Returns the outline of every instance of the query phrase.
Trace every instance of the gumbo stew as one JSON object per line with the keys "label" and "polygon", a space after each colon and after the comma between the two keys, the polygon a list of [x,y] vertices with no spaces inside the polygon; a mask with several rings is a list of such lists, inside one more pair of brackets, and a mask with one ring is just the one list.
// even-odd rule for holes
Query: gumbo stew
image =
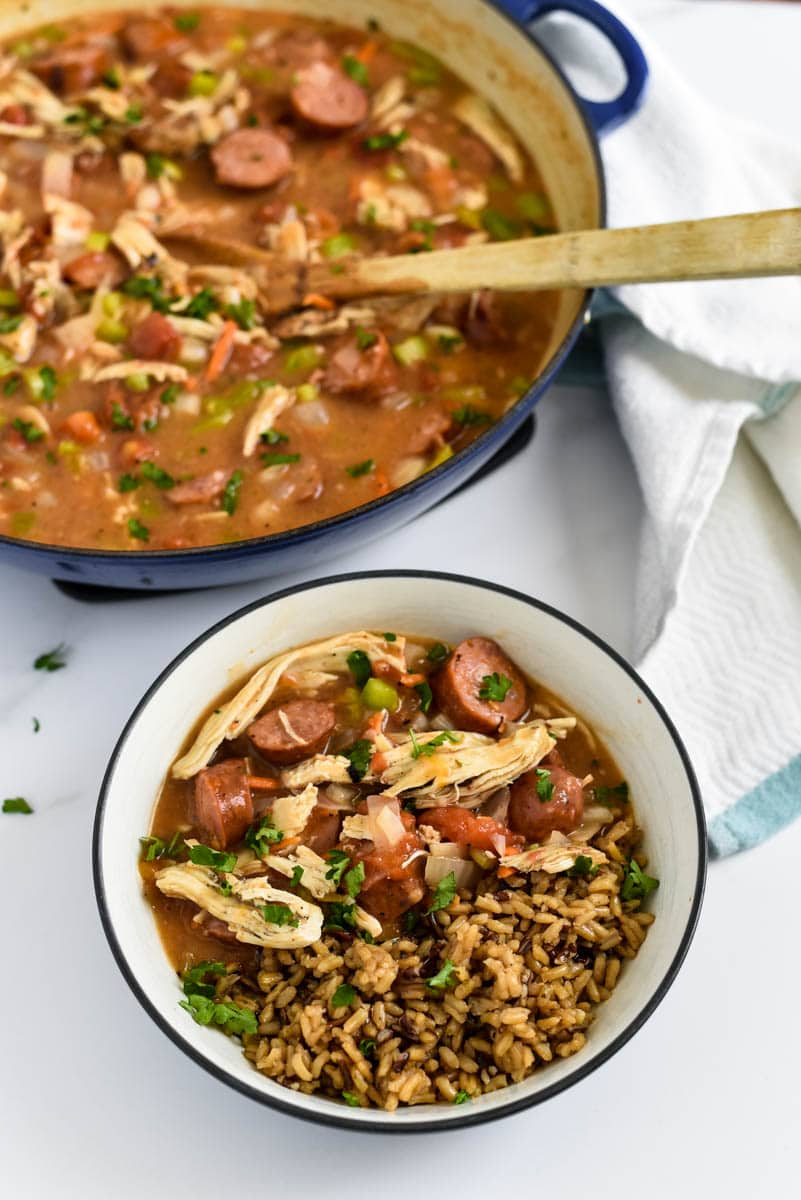
{"label": "gumbo stew", "polygon": [[640,904],[658,882],[647,874],[628,788],[598,737],[551,693],[525,676],[495,640],[472,636],[453,648],[430,640],[362,631],[340,635],[274,657],[214,707],[173,766],[142,844],[140,871],[168,955],[183,983],[182,1005],[194,1020],[242,1038],[245,1054],[262,1073],[282,1084],[363,1107],[462,1101],[521,1080],[550,1061],[581,1050],[597,1004],[609,998],[624,960],[634,958],[653,918]]}
{"label": "gumbo stew", "polygon": [[554,315],[553,295],[501,298],[487,291],[455,298],[387,299],[336,306],[323,294],[307,295],[300,310],[267,319],[247,271],[178,237],[181,231],[238,239],[293,261],[328,262],[336,273],[348,256],[407,253],[543,232],[553,227],[553,214],[536,170],[490,106],[425,50],[388,37],[375,22],[362,31],[324,22],[225,7],[92,16],[37,30],[2,49],[0,81],[0,533],[37,541],[100,549],[178,549],[268,535],[343,512],[399,488],[459,451],[513,405],[543,360]]}

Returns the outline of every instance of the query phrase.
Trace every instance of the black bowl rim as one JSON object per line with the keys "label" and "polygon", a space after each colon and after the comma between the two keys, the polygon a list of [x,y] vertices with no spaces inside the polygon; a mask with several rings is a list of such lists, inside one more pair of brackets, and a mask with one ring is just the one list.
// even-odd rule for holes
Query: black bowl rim
{"label": "black bowl rim", "polygon": [[[629,663],[604,640],[575,619],[544,602],[510,587],[474,577],[443,572],[398,569],[355,572],[337,575],[293,585],[241,607],[206,630],[174,658],[149,687],[129,718],[114,748],[101,785],[93,828],[92,865],[95,895],[104,932],[113,955],[125,979],[140,1004],[171,1041],[211,1075],[246,1096],[289,1115],[320,1124],[362,1132],[416,1133],[444,1131],[486,1123],[538,1105],[586,1078],[625,1045],[656,1010],[673,983],[694,936],[704,893],[708,860],[705,818],[700,791],[685,745],[662,704]],[[577,1066],[574,1072],[532,1096],[516,1097],[486,1113],[457,1110],[447,1121],[416,1120],[394,1125],[390,1114],[372,1124],[361,1123],[355,1116],[312,1112],[278,1098],[267,1095],[211,1063],[196,1046],[173,1029],[139,983],[118,940],[107,906],[101,859],[101,842],[107,797],[120,755],[138,718],[173,671],[209,639],[245,615],[309,590],[359,581],[382,579],[439,580],[507,595],[553,617],[581,635],[610,657],[634,682],[655,709],[679,754],[690,788],[697,825],[698,859],[693,897],[687,921],[671,963],[647,1003],[607,1047]]]}
{"label": "black bowl rim", "polygon": [[[294,546],[349,524],[356,525],[373,514],[432,488],[449,475],[461,473],[496,442],[502,444],[524,420],[561,366],[575,343],[591,306],[594,289],[585,289],[584,299],[558,348],[544,364],[517,401],[491,426],[452,458],[390,493],[338,514],[283,531],[211,546],[199,546],[176,550],[105,550],[41,542],[0,533],[0,545],[42,558],[55,556],[101,563],[139,563],[144,570],[151,563],[206,561],[225,561],[239,556],[249,549],[256,556]],[[482,0],[529,42],[548,64],[574,104],[585,131],[593,160],[598,191],[598,228],[605,228],[607,215],[606,185],[598,135],[582,99],[555,58],[530,29],[517,21],[495,0]]]}

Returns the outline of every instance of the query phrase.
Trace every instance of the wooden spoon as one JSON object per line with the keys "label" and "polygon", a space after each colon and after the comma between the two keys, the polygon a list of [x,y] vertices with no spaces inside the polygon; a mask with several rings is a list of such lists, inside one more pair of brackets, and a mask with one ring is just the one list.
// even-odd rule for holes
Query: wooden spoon
{"label": "wooden spoon", "polygon": [[373,295],[468,292],[484,288],[512,291],[601,286],[654,282],[757,277],[801,274],[801,209],[788,209],[630,228],[589,230],[395,256],[358,258],[350,257],[318,263],[295,263],[235,239],[220,238],[191,227],[170,233],[170,241],[183,241],[219,261],[246,268],[258,282],[261,306],[270,314],[304,306],[311,294],[342,301]]}

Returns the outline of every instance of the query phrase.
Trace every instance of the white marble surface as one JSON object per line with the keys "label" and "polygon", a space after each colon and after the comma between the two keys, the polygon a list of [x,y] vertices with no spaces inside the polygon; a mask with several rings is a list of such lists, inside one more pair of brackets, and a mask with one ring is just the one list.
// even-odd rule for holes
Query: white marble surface
{"label": "white marble surface", "polygon": [[[794,911],[801,824],[748,856],[713,865],[700,927],[683,972],[657,1014],[616,1058],[572,1091],[496,1125],[435,1137],[361,1137],[305,1125],[262,1108],[217,1083],[179,1053],[152,1024],[128,990],[102,937],[91,887],[90,830],[99,781],[117,734],[142,692],[168,660],[212,621],[269,590],[269,584],[94,607],[61,597],[48,581],[4,569],[0,583],[0,796],[25,794],[36,807],[35,817],[0,817],[5,900],[0,991],[0,1176],[4,1195],[90,1200],[148,1195],[179,1200],[218,1191],[246,1199],[287,1194],[298,1200],[380,1191],[388,1200],[409,1195],[537,1194],[672,1197],[678,1189],[694,1197],[716,1187],[732,1198],[797,1191],[796,1146],[801,1125],[797,1079],[801,1056],[801,1026],[795,1014],[801,971],[788,913]],[[558,386],[539,406],[539,434],[527,453],[494,476],[380,544],[306,575],[373,567],[432,567],[479,575],[530,591],[587,623],[625,653],[628,648],[640,499],[630,463],[602,392]],[[629,7],[701,87],[734,109],[796,134],[801,6],[630,0]],[[68,669],[48,676],[31,670],[33,657],[63,640],[72,648]]]}

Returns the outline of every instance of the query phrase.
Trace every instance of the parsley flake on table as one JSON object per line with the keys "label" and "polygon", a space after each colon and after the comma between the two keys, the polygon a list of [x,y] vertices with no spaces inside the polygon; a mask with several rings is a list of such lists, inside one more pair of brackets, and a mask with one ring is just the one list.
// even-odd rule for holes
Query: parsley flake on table
{"label": "parsley flake on table", "polygon": [[334,1008],[347,1007],[351,1006],[356,1000],[356,993],[354,988],[347,984],[341,984],[335,991],[331,999],[331,1003]]}
{"label": "parsley flake on table", "polygon": [[495,672],[490,675],[483,676],[481,686],[478,692],[478,697],[483,700],[502,702],[513,685],[513,681],[504,675]]}
{"label": "parsley flake on table", "polygon": [[456,971],[455,965],[450,959],[446,959],[439,972],[425,981],[427,987],[431,989],[443,990],[453,985],[456,981],[452,978]]}
{"label": "parsley flake on table", "polygon": [[426,912],[426,916],[448,907],[455,897],[457,890],[455,873],[451,871],[440,880],[435,886],[431,903]]}
{"label": "parsley flake on table", "polygon": [[38,733],[41,728],[41,724],[38,718],[34,716],[32,719],[33,729],[33,733]]}
{"label": "parsley flake on table", "polygon": [[269,903],[259,906],[259,910],[265,921],[269,924],[281,927],[285,926],[296,927],[299,925],[299,919],[287,904],[279,903]]}
{"label": "parsley flake on table", "polygon": [[66,645],[62,643],[54,649],[44,653],[36,658],[33,665],[35,670],[41,670],[49,672],[53,672],[63,668],[67,665],[66,660],[68,651]]}
{"label": "parsley flake on table", "polygon": [[34,810],[30,804],[23,797],[14,797],[12,798],[7,798],[2,801],[2,813],[32,814]]}
{"label": "parsley flake on table", "polygon": [[211,867],[220,872],[227,872],[232,871],[236,864],[237,855],[233,852],[217,851],[203,844],[197,844],[189,848],[189,859],[193,864]]}

